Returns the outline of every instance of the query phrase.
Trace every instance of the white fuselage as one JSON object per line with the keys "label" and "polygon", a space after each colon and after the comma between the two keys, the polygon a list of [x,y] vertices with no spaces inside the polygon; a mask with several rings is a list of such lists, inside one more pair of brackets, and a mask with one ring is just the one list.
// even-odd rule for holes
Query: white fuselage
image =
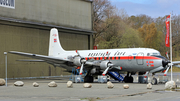
{"label": "white fuselage", "polygon": [[56,28],[52,28],[50,32],[49,47],[49,51],[48,56],[41,55],[29,53],[10,51],[9,53],[25,56],[33,58],[38,59],[41,61],[43,61],[53,65],[56,66],[62,67],[68,70],[68,71],[72,71],[72,68],[79,68],[80,66],[80,75],[84,69],[88,71],[89,75],[94,73],[95,74],[103,72],[103,76],[104,75],[109,71],[124,71],[129,73],[142,72],[148,72],[146,71],[153,73],[164,70],[169,62],[167,59],[161,56],[160,52],[154,49],[146,48],[132,48],[112,49],[107,49],[91,50],[65,51],[62,47],[60,43],[58,31]]}
{"label": "white fuselage", "polygon": [[[163,59],[152,56],[153,55],[159,55],[160,57],[160,52],[156,50],[148,48],[127,48],[123,49],[109,49],[91,50],[80,50],[78,51],[82,57],[84,57],[87,61],[92,58],[97,61],[107,60],[111,62],[118,67],[120,66],[122,71],[136,72],[137,71],[149,71],[161,66],[162,66],[162,60]],[[68,57],[77,55],[76,51],[66,51],[62,53],[59,53],[58,57],[62,58],[63,59],[67,59],[68,61]]]}

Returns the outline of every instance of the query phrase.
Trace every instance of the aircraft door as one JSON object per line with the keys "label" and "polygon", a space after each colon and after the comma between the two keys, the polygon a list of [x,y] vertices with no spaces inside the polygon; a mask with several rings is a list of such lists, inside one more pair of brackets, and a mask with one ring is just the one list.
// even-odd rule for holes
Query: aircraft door
{"label": "aircraft door", "polygon": [[138,65],[143,65],[144,63],[143,59],[144,61],[144,53],[141,52],[137,54],[136,60]]}

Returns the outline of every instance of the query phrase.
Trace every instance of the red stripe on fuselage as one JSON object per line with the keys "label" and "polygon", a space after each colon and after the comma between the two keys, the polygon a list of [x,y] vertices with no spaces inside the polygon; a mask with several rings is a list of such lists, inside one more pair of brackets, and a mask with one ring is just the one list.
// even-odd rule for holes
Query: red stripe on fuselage
{"label": "red stripe on fuselage", "polygon": [[120,59],[118,58],[120,57],[116,57],[116,60]]}
{"label": "red stripe on fuselage", "polygon": [[135,59],[159,59],[161,58],[150,56],[136,56]]}
{"label": "red stripe on fuselage", "polygon": [[120,60],[128,60],[129,58],[129,56],[124,56],[120,57]]}
{"label": "red stripe on fuselage", "polygon": [[144,59],[162,59],[157,57],[151,56],[144,56]]}
{"label": "red stripe on fuselage", "polygon": [[[111,60],[129,60],[129,59],[133,60],[134,58],[134,56],[123,56],[119,57],[85,57],[86,61],[87,60],[94,58],[96,60],[104,60],[102,59],[106,60],[110,59]],[[162,59],[157,57],[151,56],[135,56],[135,59],[139,59],[152,60],[150,59],[154,60],[157,60]],[[152,63],[153,63],[153,61],[149,61]]]}
{"label": "red stripe on fuselage", "polygon": [[135,58],[133,56],[129,56],[129,60],[131,60]]}

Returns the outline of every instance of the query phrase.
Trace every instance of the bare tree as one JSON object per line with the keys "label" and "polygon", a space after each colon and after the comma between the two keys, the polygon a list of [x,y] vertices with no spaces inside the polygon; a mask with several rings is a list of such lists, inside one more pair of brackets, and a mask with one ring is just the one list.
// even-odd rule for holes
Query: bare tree
{"label": "bare tree", "polygon": [[100,35],[100,34],[104,32],[113,24],[114,20],[108,21],[105,20],[107,19],[114,15],[114,13],[115,7],[111,5],[110,1],[108,0],[94,0],[93,5],[94,21],[94,25],[93,30],[97,32],[95,34],[94,32],[93,39],[94,45],[97,43],[95,42],[96,40]]}

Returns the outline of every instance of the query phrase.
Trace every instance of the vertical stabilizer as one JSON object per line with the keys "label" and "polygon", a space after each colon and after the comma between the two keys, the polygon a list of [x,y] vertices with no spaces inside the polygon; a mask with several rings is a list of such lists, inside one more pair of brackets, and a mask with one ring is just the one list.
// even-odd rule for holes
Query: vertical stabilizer
{"label": "vertical stabilizer", "polygon": [[52,28],[50,32],[49,48],[49,54],[47,55],[52,56],[57,56],[63,53],[64,52],[66,51],[61,47],[61,45],[59,39],[58,30],[56,28]]}

